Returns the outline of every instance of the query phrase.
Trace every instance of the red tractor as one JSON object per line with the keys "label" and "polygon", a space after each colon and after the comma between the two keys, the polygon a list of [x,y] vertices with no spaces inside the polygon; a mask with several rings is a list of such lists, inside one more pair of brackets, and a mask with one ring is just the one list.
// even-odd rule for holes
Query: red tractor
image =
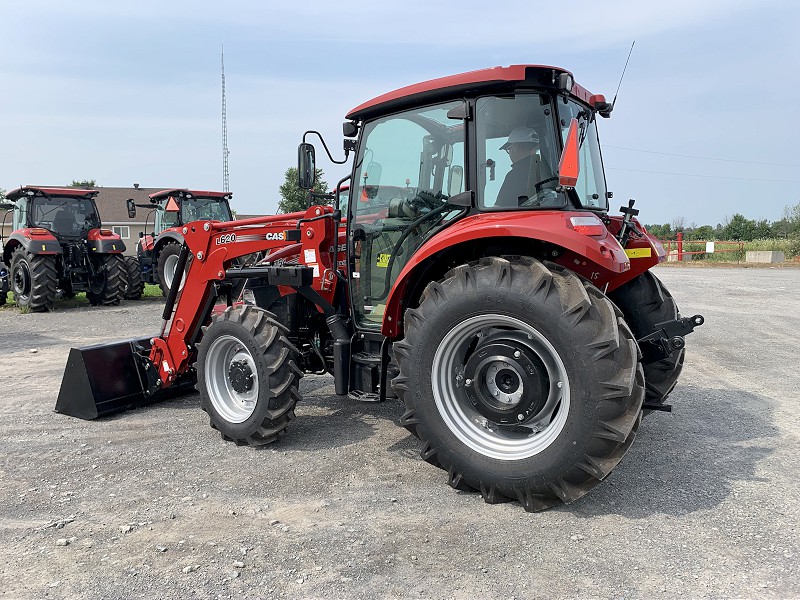
{"label": "red tractor", "polygon": [[[452,488],[479,491],[487,503],[518,500],[529,512],[576,500],[609,475],[633,443],[644,409],[669,410],[664,401],[678,380],[684,357],[684,337],[704,321],[701,316],[681,318],[673,298],[649,269],[666,258],[662,246],[642,228],[631,202],[619,216],[610,216],[596,118],[610,116],[611,104],[574,83],[571,73],[555,67],[520,65],[466,73],[418,84],[380,96],[351,110],[344,126],[345,154],[356,151],[349,182],[348,215],[341,215],[338,192],[329,197],[336,206],[318,205],[299,213],[228,222],[205,220],[187,223],[175,273],[187,272],[180,298],[174,286],[167,299],[160,336],[72,351],[55,410],[88,419],[190,387],[196,376],[202,406],[223,438],[239,444],[262,445],[280,439],[293,419],[303,373],[333,374],[336,394],[377,401],[397,393],[406,407],[400,423],[420,440],[422,459],[444,470]],[[221,286],[230,278],[248,278],[252,303],[212,311]],[[298,160],[300,186],[309,189],[315,170],[315,149],[303,137]],[[253,267],[231,268],[237,256],[270,251],[266,262]]]}
{"label": "red tractor", "polygon": [[17,306],[35,311],[47,310],[51,307],[58,293],[67,298],[83,290],[92,305],[118,304],[128,283],[123,256],[125,246],[120,237],[102,226],[94,199],[99,191],[86,189],[26,186],[10,191],[5,198],[14,202],[13,231],[4,246],[2,259],[9,267],[10,288]]}
{"label": "red tractor", "polygon": [[129,277],[132,283],[129,287],[127,297],[140,297],[145,283],[158,284],[166,297],[173,280],[178,257],[183,240],[182,229],[185,223],[202,219],[229,221],[233,219],[229,203],[232,197],[230,192],[199,191],[183,189],[168,189],[149,195],[151,204],[135,205],[132,199],[127,202],[129,218],[136,217],[136,207],[152,209],[154,216],[153,232],[144,234],[137,243],[138,271],[135,262],[131,261],[129,265]]}

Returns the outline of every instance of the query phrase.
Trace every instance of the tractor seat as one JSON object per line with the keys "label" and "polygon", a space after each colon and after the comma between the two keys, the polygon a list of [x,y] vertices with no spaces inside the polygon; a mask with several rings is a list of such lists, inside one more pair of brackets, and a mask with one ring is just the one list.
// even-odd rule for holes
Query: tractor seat
{"label": "tractor seat", "polygon": [[69,234],[73,233],[76,223],[74,217],[69,211],[61,210],[54,217],[52,228],[55,232],[63,234]]}

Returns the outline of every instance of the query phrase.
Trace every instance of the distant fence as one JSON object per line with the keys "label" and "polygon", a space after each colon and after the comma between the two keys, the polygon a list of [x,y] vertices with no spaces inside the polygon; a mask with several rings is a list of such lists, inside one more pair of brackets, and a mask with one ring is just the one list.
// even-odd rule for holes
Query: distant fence
{"label": "distant fence", "polygon": [[728,254],[732,256],[723,257],[730,260],[741,260],[744,256],[745,241],[726,241],[684,240],[682,233],[677,233],[677,240],[662,240],[663,245],[667,251],[667,255],[673,260],[683,261],[684,260],[692,260],[696,257],[704,256],[710,254]]}

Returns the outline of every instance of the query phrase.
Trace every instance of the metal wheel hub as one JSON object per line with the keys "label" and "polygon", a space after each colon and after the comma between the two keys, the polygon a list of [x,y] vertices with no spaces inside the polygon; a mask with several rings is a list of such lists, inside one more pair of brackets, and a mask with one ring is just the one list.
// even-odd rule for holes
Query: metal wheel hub
{"label": "metal wheel hub", "polygon": [[539,329],[524,321],[504,314],[488,313],[470,317],[452,327],[444,336],[436,349],[431,367],[431,386],[436,407],[445,425],[459,441],[472,450],[490,458],[509,461],[523,460],[542,452],[558,439],[567,422],[571,403],[568,372],[558,351]]}
{"label": "metal wheel hub", "polygon": [[238,393],[244,393],[252,389],[254,376],[249,364],[246,360],[236,360],[231,363],[228,375],[233,389]]}
{"label": "metal wheel hub", "polygon": [[16,296],[26,296],[29,294],[31,287],[31,281],[29,271],[21,264],[15,268],[13,275],[13,291]]}
{"label": "metal wheel hub", "polygon": [[493,422],[500,423],[522,423],[534,418],[542,409],[547,399],[544,391],[549,389],[549,379],[544,365],[529,346],[515,339],[514,333],[502,331],[489,336],[483,336],[465,366],[464,377],[473,383],[465,388],[466,396],[477,412]]}
{"label": "metal wheel hub", "polygon": [[205,383],[209,398],[219,415],[230,423],[242,423],[250,417],[255,409],[259,393],[259,386],[254,359],[245,345],[237,338],[231,335],[222,335],[212,341],[207,353],[204,367],[206,375]]}

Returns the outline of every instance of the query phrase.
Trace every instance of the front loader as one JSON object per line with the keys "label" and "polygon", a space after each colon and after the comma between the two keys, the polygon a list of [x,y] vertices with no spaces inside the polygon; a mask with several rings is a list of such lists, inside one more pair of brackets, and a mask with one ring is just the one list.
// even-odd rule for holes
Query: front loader
{"label": "front loader", "polygon": [[[370,401],[396,396],[405,404],[401,424],[421,441],[421,458],[447,472],[447,482],[456,489],[478,491],[489,504],[515,500],[530,512],[577,500],[611,473],[633,443],[644,410],[668,410],[665,400],[676,384],[684,359],[684,337],[704,321],[700,315],[682,319],[671,296],[649,269],[666,258],[663,248],[639,223],[632,203],[610,217],[596,119],[609,116],[613,106],[575,83],[570,72],[555,67],[512,65],[447,77],[395,90],[351,110],[343,129],[345,156],[355,151],[351,174],[338,183],[336,193],[303,212],[231,222],[201,220],[186,224],[175,273],[187,273],[183,290],[169,289],[160,335],[71,352],[56,411],[88,418],[147,402],[193,384],[195,373],[202,406],[223,438],[241,445],[264,445],[285,434],[300,396],[297,385],[304,373],[331,373],[336,395]],[[307,131],[298,153],[299,184],[310,189],[317,159]],[[246,303],[233,305],[225,290],[231,280],[247,278]],[[268,258],[254,267],[234,268],[236,258],[260,252]],[[346,216],[340,212],[340,189],[350,186]],[[213,304],[227,294],[228,308],[216,312]]]}

